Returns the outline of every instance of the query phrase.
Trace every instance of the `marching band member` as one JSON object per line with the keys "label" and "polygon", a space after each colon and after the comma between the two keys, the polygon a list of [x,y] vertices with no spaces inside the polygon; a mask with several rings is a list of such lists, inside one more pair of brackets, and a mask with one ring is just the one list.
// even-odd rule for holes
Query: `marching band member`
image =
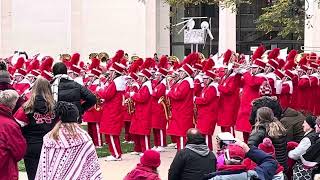
{"label": "marching band member", "polygon": [[[238,112],[240,104],[240,94],[241,78],[241,74],[232,69],[230,69],[222,79],[218,87],[218,89],[220,93],[220,108],[218,120],[217,124],[221,127],[221,131],[224,132],[234,132],[234,126],[236,122]],[[233,131],[231,129],[232,127]]]}
{"label": "marching band member", "polygon": [[140,153],[141,156],[143,152],[150,149],[150,135],[151,131],[152,107],[152,101],[151,97],[152,91],[152,87],[150,79],[152,75],[148,68],[145,68],[138,74],[140,82],[142,83],[138,92],[134,93],[135,92],[130,92],[130,96],[135,103],[135,113],[133,118],[132,119],[130,129],[130,133],[132,134],[134,141],[135,145],[134,149],[135,153]]}
{"label": "marching band member", "polygon": [[167,69],[161,67],[156,74],[156,78],[155,80],[156,84],[154,88],[153,87],[152,98],[152,124],[154,139],[154,145],[155,147],[153,149],[159,152],[160,152],[164,151],[164,147],[167,145],[166,140],[166,129],[167,121],[164,108],[167,108],[162,106],[161,102],[158,101],[162,100],[160,98],[165,101],[165,97],[167,81],[166,77],[168,73]]}
{"label": "marching band member", "polygon": [[283,109],[285,109],[291,106],[291,102],[293,91],[293,83],[292,79],[294,78],[294,74],[289,70],[286,70],[285,73],[285,78],[283,83],[282,86],[280,97],[280,104]]}
{"label": "marching band member", "polygon": [[262,74],[264,67],[265,69],[265,63],[258,59],[256,59],[251,67],[251,72],[245,72],[243,75],[243,81],[242,79],[243,88],[240,103],[240,108],[238,114],[237,120],[235,126],[235,130],[243,132],[243,137],[245,142],[247,142],[249,135],[251,131],[251,125],[249,121],[252,106],[251,102],[255,99],[259,97],[260,97],[259,90],[260,90],[260,86],[266,81],[263,72]]}
{"label": "marching band member", "polygon": [[309,71],[309,67],[305,64],[307,64],[307,60],[306,57],[304,57],[300,60],[299,65],[299,67],[297,68],[299,79],[298,83],[297,96],[297,106],[296,108],[303,111],[308,111],[308,101],[306,101],[306,97],[307,99],[309,98],[307,93],[310,91],[310,80],[308,75],[307,74],[308,69]]}
{"label": "marching band member", "polygon": [[130,131],[131,121],[134,115],[134,113],[135,109],[133,100],[130,97],[130,92],[138,92],[140,86],[138,82],[139,77],[138,77],[137,73],[140,67],[143,63],[143,61],[140,57],[138,61],[138,59],[132,60],[134,61],[130,66],[128,70],[127,83],[126,89],[125,91],[125,95],[124,99],[125,99],[123,106],[124,118],[125,139],[123,143],[127,143],[131,144],[135,142],[133,142],[133,138],[129,131]]}
{"label": "marching band member", "polygon": [[[101,148],[103,145],[102,136],[100,132],[100,123],[102,115],[102,108],[100,104],[96,105],[91,108],[84,113],[83,118],[83,122],[87,122],[88,128],[88,133],[92,139],[93,142],[96,147],[97,148]],[[88,75],[89,76],[88,81],[85,85],[93,94],[96,94],[96,92],[100,87],[100,82],[99,78],[102,72],[98,70],[94,68],[95,69],[92,69]],[[99,102],[98,102],[96,103],[101,103]]]}
{"label": "marching band member", "polygon": [[195,97],[195,103],[197,106],[198,111],[197,109],[198,114],[197,119],[197,124],[196,126],[199,131],[204,135],[206,139],[206,143],[211,151],[213,150],[212,138],[215,128],[217,122],[218,114],[219,101],[220,93],[218,89],[218,83],[220,79],[213,71],[209,70],[208,69],[203,77],[203,78],[205,85],[204,89],[203,89],[201,94],[199,97]]}
{"label": "marching band member", "polygon": [[118,161],[122,160],[121,158],[122,152],[120,144],[120,136],[123,124],[123,116],[122,109],[123,97],[126,83],[124,73],[126,67],[120,63],[114,62],[110,69],[110,81],[109,85],[98,91],[98,95],[104,100],[103,108],[102,117],[100,124],[100,132],[106,135],[106,140],[108,144],[111,155],[107,157],[106,161]]}
{"label": "marching band member", "polygon": [[188,129],[194,127],[193,121],[194,113],[194,109],[193,111],[194,106],[193,102],[194,90],[194,85],[193,80],[191,77],[193,73],[193,69],[190,65],[186,63],[179,69],[179,73],[180,79],[169,91],[167,95],[170,98],[172,107],[172,117],[170,121],[168,126],[167,133],[168,134],[175,137],[178,151],[184,148],[186,141],[186,133]]}

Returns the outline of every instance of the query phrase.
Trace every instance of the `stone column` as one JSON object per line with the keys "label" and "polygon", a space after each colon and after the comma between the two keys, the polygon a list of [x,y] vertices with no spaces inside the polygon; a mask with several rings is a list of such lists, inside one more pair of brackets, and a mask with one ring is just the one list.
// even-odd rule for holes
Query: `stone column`
{"label": "stone column", "polygon": [[170,32],[168,28],[167,27],[169,26],[170,22],[170,9],[169,5],[164,3],[164,0],[146,0],[145,4],[146,14],[145,19],[146,19],[145,23],[146,33],[146,56],[149,57],[153,57],[154,52],[155,53],[162,54],[170,54]]}
{"label": "stone column", "polygon": [[145,44],[146,48],[145,55],[147,57],[153,57],[153,55],[156,51],[157,53],[157,16],[157,1],[159,0],[146,0],[145,4],[146,8],[145,7],[146,13],[146,19],[145,23],[146,33],[146,40]]}
{"label": "stone column", "polygon": [[157,50],[158,54],[165,54],[170,55],[170,28],[169,30],[170,22],[170,6],[162,0],[158,0],[157,3],[157,46]]}
{"label": "stone column", "polygon": [[305,32],[304,41],[305,51],[306,53],[315,52],[320,53],[320,34],[319,36],[320,30],[320,8],[318,4],[318,1],[310,0],[306,0],[306,4],[309,4],[309,6],[306,6],[305,26]]}
{"label": "stone column", "polygon": [[231,51],[236,51],[236,12],[233,12],[231,8],[227,8],[222,5],[220,5],[219,10],[219,56],[223,53],[228,49],[233,50]]}

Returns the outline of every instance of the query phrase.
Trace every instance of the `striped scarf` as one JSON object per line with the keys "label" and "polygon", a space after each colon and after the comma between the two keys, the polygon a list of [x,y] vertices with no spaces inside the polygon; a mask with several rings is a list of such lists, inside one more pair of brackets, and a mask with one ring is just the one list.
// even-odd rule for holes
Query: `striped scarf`
{"label": "striped scarf", "polygon": [[71,78],[66,74],[58,74],[60,75],[56,75],[54,78],[54,80],[51,87],[54,99],[57,103],[58,100],[58,94],[60,81],[61,79],[74,80]]}

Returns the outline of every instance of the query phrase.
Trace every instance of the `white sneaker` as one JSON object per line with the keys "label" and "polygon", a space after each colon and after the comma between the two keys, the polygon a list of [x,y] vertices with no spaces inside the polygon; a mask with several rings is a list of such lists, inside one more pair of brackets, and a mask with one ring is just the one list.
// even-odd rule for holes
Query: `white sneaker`
{"label": "white sneaker", "polygon": [[167,146],[171,148],[177,147],[176,146],[177,144],[176,143],[172,143]]}
{"label": "white sneaker", "polygon": [[124,144],[128,143],[128,141],[124,140],[126,141],[121,142]]}
{"label": "white sneaker", "polygon": [[159,147],[154,146],[151,150],[155,150]]}
{"label": "white sneaker", "polygon": [[139,155],[141,153],[137,152],[133,151],[135,152],[131,152],[128,154],[133,155]]}
{"label": "white sneaker", "polygon": [[165,148],[160,146],[155,150],[158,152],[165,152]]}
{"label": "white sneaker", "polygon": [[120,161],[123,159],[121,158],[117,158],[111,155],[109,156],[107,156],[105,161]]}
{"label": "white sneaker", "polygon": [[129,141],[128,144],[134,144],[134,141]]}
{"label": "white sneaker", "polygon": [[139,155],[141,158],[144,154],[145,153],[140,153]]}

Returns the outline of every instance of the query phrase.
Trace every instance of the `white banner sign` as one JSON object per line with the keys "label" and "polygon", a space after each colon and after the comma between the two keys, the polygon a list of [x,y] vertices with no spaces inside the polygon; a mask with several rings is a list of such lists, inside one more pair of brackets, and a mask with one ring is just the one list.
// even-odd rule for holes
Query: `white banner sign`
{"label": "white banner sign", "polygon": [[204,44],[205,42],[205,30],[201,29],[194,29],[190,30],[184,30],[184,43],[187,44]]}

